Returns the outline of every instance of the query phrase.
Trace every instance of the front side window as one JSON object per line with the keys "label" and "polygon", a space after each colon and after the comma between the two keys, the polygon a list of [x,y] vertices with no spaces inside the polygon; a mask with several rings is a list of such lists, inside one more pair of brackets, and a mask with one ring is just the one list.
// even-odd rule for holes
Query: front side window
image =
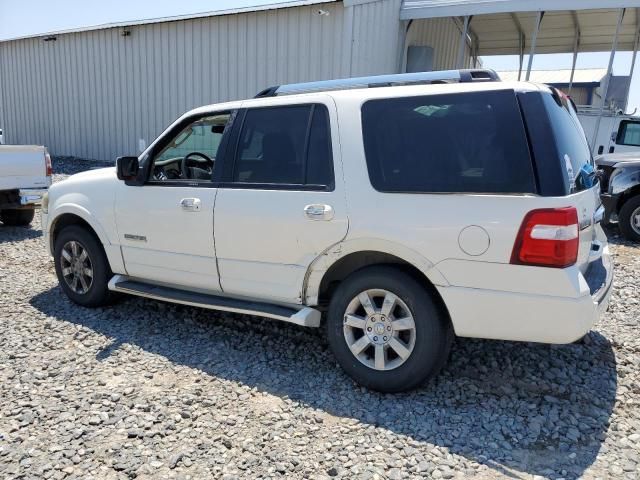
{"label": "front side window", "polygon": [[230,117],[230,113],[222,113],[200,118],[192,122],[183,128],[154,156],[150,176],[150,180],[158,182],[169,181],[211,181],[218,152],[226,126]]}
{"label": "front side window", "polygon": [[333,162],[331,147],[328,112],[323,104],[257,108],[247,110],[238,140],[232,177],[232,181],[237,184],[286,185],[293,187],[303,185],[323,189],[330,188],[333,182]]}
{"label": "front side window", "polygon": [[616,141],[617,144],[621,145],[636,146],[640,146],[640,122],[631,121],[627,120],[623,120],[620,124]]}
{"label": "front side window", "polygon": [[367,165],[372,186],[382,192],[465,193],[534,193],[536,189],[526,135],[514,91],[491,91],[371,100],[362,106],[363,135]]}

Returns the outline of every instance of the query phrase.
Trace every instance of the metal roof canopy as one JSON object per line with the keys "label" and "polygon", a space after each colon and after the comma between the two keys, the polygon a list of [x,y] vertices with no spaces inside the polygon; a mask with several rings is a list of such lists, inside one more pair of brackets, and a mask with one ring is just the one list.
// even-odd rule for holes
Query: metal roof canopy
{"label": "metal roof canopy", "polygon": [[633,51],[629,77],[633,76],[640,36],[640,0],[535,0],[431,0],[402,0],[400,18],[406,20],[446,17],[463,17],[464,23],[459,42],[460,47],[470,41],[477,55],[501,55],[512,54],[519,55],[519,65],[518,80],[521,76],[525,52],[529,54],[525,79],[529,80],[535,54],[564,53],[574,53],[569,84],[569,95],[573,85],[577,57],[580,52],[610,51],[609,61],[603,87],[602,103],[591,143],[593,148],[607,97],[614,58],[617,50]]}
{"label": "metal roof canopy", "polygon": [[478,55],[521,55],[522,44],[527,47],[532,46],[538,12],[545,12],[537,35],[535,52],[539,54],[556,53],[573,53],[578,36],[578,52],[610,51],[620,8],[627,8],[620,30],[617,50],[633,51],[640,22],[639,16],[633,7],[640,7],[640,0],[436,0],[403,0],[400,16],[403,20],[449,17],[472,17],[468,28],[478,40]]}

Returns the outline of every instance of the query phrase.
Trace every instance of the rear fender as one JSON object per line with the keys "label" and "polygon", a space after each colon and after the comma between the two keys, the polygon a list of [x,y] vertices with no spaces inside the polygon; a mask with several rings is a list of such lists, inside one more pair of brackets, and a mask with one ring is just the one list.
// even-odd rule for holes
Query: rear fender
{"label": "rear fender", "polygon": [[312,262],[307,271],[302,293],[303,303],[307,305],[317,305],[320,287],[324,275],[336,262],[350,254],[367,251],[379,252],[395,256],[414,266],[424,274],[434,286],[448,286],[449,284],[445,278],[432,262],[415,251],[399,244],[381,239],[365,238],[359,238],[342,242],[334,245],[322,253]]}

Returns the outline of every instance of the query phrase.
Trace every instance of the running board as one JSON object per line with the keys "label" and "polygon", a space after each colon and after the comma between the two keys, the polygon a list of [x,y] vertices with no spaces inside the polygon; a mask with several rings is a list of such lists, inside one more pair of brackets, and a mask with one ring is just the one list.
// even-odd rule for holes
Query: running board
{"label": "running board", "polygon": [[218,310],[264,317],[275,319],[307,327],[320,327],[321,311],[305,306],[284,306],[261,302],[257,302],[208,294],[193,292],[174,288],[154,285],[130,279],[121,275],[115,275],[110,281],[108,285],[109,290],[159,300],[213,310]]}

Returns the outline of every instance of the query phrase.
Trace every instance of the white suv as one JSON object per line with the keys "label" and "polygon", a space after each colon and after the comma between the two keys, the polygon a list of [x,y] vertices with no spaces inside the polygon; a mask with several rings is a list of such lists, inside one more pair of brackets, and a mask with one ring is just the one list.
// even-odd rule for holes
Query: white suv
{"label": "white suv", "polygon": [[81,173],[53,186],[44,205],[42,224],[61,287],[73,302],[90,307],[106,304],[114,291],[211,309],[248,313],[312,327],[324,326],[334,355],[349,375],[368,388],[391,392],[414,388],[436,373],[446,360],[454,336],[567,344],[583,336],[607,306],[613,274],[606,239],[599,224],[602,213],[589,147],[569,99],[557,91],[536,84],[500,82],[492,71],[474,70],[398,75],[281,86],[266,90],[253,99],[208,106],[188,112],[176,121],[139,157],[119,157],[117,167]]}

